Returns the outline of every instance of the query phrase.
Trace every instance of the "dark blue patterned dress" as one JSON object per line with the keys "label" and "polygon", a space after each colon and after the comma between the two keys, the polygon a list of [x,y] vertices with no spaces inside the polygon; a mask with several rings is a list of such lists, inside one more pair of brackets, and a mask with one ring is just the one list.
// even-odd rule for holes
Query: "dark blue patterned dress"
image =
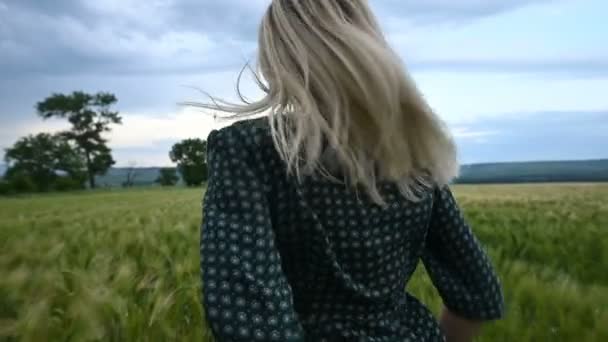
{"label": "dark blue patterned dress", "polygon": [[216,341],[440,341],[444,339],[436,320],[427,308],[404,290],[421,259],[447,307],[462,317],[479,320],[497,319],[503,314],[503,297],[500,285],[489,260],[469,228],[448,188],[429,190],[421,202],[406,201],[392,184],[382,184],[380,189],[389,206],[380,207],[342,185],[310,177],[299,184],[286,175],[285,167],[274,148],[266,121],[251,119],[211,133],[208,140],[209,182],[204,201],[204,216],[201,234],[201,268],[203,284],[203,303],[208,322]]}

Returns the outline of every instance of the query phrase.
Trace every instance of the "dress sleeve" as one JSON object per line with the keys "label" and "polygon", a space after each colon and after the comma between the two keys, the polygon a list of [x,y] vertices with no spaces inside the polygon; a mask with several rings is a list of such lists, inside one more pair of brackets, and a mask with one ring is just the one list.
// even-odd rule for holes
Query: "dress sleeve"
{"label": "dress sleeve", "polygon": [[454,313],[468,319],[475,320],[492,320],[501,318],[504,312],[504,298],[499,280],[487,255],[484,251],[465,220],[449,188],[445,187],[435,191],[432,215],[422,260],[435,286],[438,290],[447,308]]}
{"label": "dress sleeve", "polygon": [[203,286],[203,304],[207,320],[216,341],[304,341],[304,332],[295,311],[291,289],[281,267],[280,255],[275,245],[275,239],[262,182],[251,162],[250,155],[234,132],[213,131],[208,140],[209,180],[203,207],[203,222],[201,232],[201,270]]}

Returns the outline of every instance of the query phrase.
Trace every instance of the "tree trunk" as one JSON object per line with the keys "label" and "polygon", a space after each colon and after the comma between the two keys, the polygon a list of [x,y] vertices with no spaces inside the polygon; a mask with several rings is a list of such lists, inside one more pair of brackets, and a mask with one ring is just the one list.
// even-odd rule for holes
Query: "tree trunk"
{"label": "tree trunk", "polygon": [[84,154],[86,155],[87,171],[88,176],[89,180],[89,185],[91,189],[94,189],[96,186],[95,181],[95,177],[94,173],[92,169],[92,165],[89,151]]}

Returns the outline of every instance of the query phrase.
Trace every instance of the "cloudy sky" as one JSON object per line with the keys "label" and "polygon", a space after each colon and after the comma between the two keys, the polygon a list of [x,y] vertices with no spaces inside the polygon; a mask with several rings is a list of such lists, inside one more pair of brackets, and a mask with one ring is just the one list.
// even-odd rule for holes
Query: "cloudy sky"
{"label": "cloudy sky", "polygon": [[[191,87],[197,87],[220,97],[234,99],[235,79],[244,61],[254,59],[257,23],[270,0],[0,0],[0,148],[8,148],[19,136],[42,131],[56,131],[65,127],[61,121],[43,121],[36,116],[33,105],[52,93],[82,90],[90,92],[111,91],[120,99],[117,108],[124,116],[124,124],[115,128],[109,139],[119,166],[135,162],[141,166],[170,165],[167,152],[174,142],[189,137],[205,137],[217,124],[210,115],[178,106],[177,102],[206,99]],[[462,162],[608,158],[608,43],[608,1],[598,0],[370,0],[393,46],[400,54],[430,103],[452,129],[460,147]],[[260,94],[250,83],[243,88],[250,98]]]}

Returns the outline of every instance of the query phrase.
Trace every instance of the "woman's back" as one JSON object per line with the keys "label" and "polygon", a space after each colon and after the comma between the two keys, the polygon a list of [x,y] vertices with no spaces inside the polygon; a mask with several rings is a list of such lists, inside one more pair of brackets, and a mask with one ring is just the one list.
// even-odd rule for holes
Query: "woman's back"
{"label": "woman's back", "polygon": [[208,145],[210,178],[206,196],[201,242],[204,306],[215,337],[220,341],[341,341],[439,341],[444,338],[430,311],[404,290],[421,258],[449,310],[467,319],[482,320],[499,318],[503,310],[503,300],[500,286],[488,260],[463,218],[448,188],[431,187],[419,194],[417,201],[407,200],[393,182],[378,182],[378,188],[385,202],[384,207],[349,187],[320,177],[308,176],[298,181],[290,175],[273,142],[270,128],[266,120],[249,120],[210,134]]}
{"label": "woman's back", "polygon": [[263,18],[259,29],[257,79],[264,96],[259,100],[235,106],[217,99],[202,107],[229,113],[239,118],[265,113],[268,118],[242,122],[209,135],[208,144],[210,180],[205,198],[201,245],[204,307],[214,335],[218,341],[434,341],[444,339],[437,322],[426,308],[404,290],[421,258],[448,308],[441,324],[445,334],[460,341],[471,340],[480,320],[498,318],[502,313],[502,295],[497,279],[485,255],[463,219],[447,186],[457,173],[456,147],[449,133],[407,75],[401,61],[389,45],[366,0],[273,0]]}

